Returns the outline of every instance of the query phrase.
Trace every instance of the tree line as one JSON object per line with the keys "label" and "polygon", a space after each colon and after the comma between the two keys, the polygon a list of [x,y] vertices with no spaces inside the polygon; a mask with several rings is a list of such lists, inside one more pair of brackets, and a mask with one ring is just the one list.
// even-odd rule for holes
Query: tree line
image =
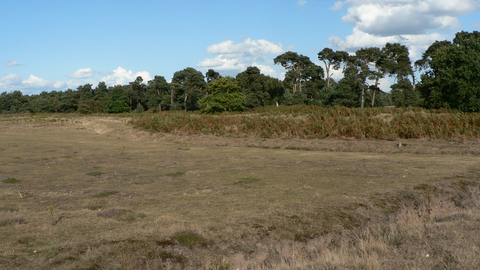
{"label": "tree line", "polygon": [[[233,77],[224,77],[210,68],[205,74],[191,67],[175,72],[170,83],[162,76],[156,76],[147,83],[140,77],[126,85],[106,86],[105,82],[101,82],[95,87],[91,84],[80,85],[74,90],[44,92],[33,95],[24,95],[19,91],[0,93],[0,113],[46,113],[50,112],[111,113],[175,110],[193,111],[198,110],[208,113],[227,111],[240,111],[270,105],[283,105],[312,104],[325,106],[368,107],[394,106],[399,107],[418,106],[428,108],[441,108],[456,109],[468,112],[480,112],[480,31],[457,33],[453,41],[436,41],[425,51],[420,59],[412,64],[407,47],[398,43],[388,43],[382,48],[362,48],[351,54],[326,48],[318,53],[318,59],[322,64],[317,66],[309,57],[289,51],[274,58],[274,63],[286,68],[284,81],[262,74],[258,67],[250,67]],[[379,81],[387,77],[393,78],[394,82],[389,90],[379,88]],[[343,78],[337,81],[332,78],[333,72],[343,72]]]}

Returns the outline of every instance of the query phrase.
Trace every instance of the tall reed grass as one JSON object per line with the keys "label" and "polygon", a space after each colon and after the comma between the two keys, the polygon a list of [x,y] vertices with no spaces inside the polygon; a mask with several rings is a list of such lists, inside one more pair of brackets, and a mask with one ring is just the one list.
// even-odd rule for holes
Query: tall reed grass
{"label": "tall reed grass", "polygon": [[427,110],[419,108],[369,108],[365,109],[340,107],[298,106],[280,106],[278,107],[264,107],[253,111],[237,114],[205,115],[178,111],[153,114],[145,114],[132,120],[134,125],[144,129],[158,132],[190,134],[202,134],[219,136],[242,137],[318,139],[330,138],[353,139],[377,139],[384,140],[407,139],[421,139],[455,141],[478,141],[480,137],[480,113],[468,113],[446,110]]}

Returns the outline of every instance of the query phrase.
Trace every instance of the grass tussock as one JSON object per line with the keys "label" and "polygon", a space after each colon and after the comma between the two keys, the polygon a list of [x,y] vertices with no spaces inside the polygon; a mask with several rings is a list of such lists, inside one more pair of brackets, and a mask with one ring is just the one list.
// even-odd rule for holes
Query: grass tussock
{"label": "grass tussock", "polygon": [[97,214],[98,217],[109,218],[111,218],[120,221],[133,221],[139,218],[144,218],[145,216],[146,215],[139,213],[141,214],[134,213],[133,211],[122,209],[110,209],[112,210],[103,211]]}
{"label": "grass tussock", "polygon": [[23,182],[21,180],[14,178],[9,178],[2,180],[3,183],[12,184],[19,183]]}
{"label": "grass tussock", "polygon": [[114,190],[105,190],[107,191],[103,191],[99,192],[92,196],[92,197],[101,198],[110,196],[118,193],[118,191]]}
{"label": "grass tussock", "polygon": [[480,139],[480,113],[467,113],[445,110],[428,110],[417,108],[371,108],[363,109],[357,108],[306,106],[280,106],[278,107],[263,107],[251,112],[239,114],[201,115],[197,113],[175,112],[166,112],[133,118],[132,122],[135,126],[157,132],[191,134],[202,134],[219,136],[240,137],[321,139],[327,138],[395,140],[400,139],[422,139],[455,141],[476,140]]}

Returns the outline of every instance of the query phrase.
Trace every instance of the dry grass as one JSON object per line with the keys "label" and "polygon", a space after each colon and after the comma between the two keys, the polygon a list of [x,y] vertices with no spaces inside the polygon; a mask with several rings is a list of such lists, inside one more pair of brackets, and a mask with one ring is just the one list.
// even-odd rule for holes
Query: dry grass
{"label": "dry grass", "polygon": [[[480,198],[478,156],[469,152],[478,150],[475,144],[453,144],[423,141],[403,141],[407,146],[403,148],[396,147],[397,142],[389,142],[390,148],[377,141],[365,142],[321,141],[325,150],[311,146],[309,142],[290,140],[233,139],[144,133],[125,126],[123,119],[90,117],[79,119],[63,119],[56,121],[0,121],[0,180],[13,178],[22,180],[21,184],[0,182],[0,253],[0,268],[5,269],[440,269],[476,269],[480,267],[480,233],[478,229]],[[376,153],[371,150],[375,145],[384,149]],[[17,194],[23,187],[26,195],[22,198]],[[186,140],[189,151],[183,150]]]}
{"label": "dry grass", "polygon": [[466,113],[442,110],[427,110],[416,108],[411,109],[389,108],[354,109],[341,107],[337,108],[312,106],[281,106],[279,107],[263,107],[253,113],[235,114],[224,114],[215,116],[181,112],[166,112],[154,115],[150,114],[135,118],[131,121],[135,126],[154,131],[181,134],[199,134],[234,137],[241,137],[317,139],[333,138],[348,139],[379,139],[383,140],[416,139],[442,140],[462,142],[469,141],[478,141],[480,137],[480,113]]}

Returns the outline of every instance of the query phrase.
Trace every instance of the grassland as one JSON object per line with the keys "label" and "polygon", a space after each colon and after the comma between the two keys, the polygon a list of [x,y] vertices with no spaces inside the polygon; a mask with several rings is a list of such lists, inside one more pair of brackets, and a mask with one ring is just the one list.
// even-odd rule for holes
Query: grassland
{"label": "grassland", "polygon": [[[248,117],[244,115],[205,116],[186,113],[131,115],[127,118],[106,116],[83,117],[67,115],[9,116],[0,118],[0,255],[0,268],[6,269],[480,269],[480,210],[480,179],[478,131],[474,114],[464,121],[468,128],[457,139],[445,140],[392,138],[385,140],[332,139],[306,139],[297,135],[289,137],[279,134],[270,138],[261,138],[255,133],[234,134],[184,131],[179,128],[170,129],[174,134],[152,132],[133,128],[128,122],[141,123],[150,117],[162,119],[174,126],[172,119],[223,119],[231,121]],[[312,113],[300,112],[306,108],[293,108],[289,114],[256,111],[252,117],[309,123]],[[430,117],[450,117],[451,112],[432,113],[413,110],[413,115],[420,114]],[[393,121],[396,115],[383,111],[368,117]]]}

